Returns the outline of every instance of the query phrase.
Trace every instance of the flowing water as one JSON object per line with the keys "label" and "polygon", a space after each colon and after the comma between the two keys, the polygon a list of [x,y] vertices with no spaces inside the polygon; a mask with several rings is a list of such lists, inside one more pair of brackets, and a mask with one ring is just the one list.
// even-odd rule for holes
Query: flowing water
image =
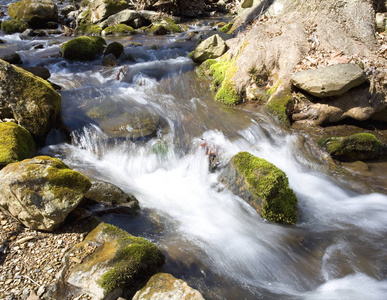
{"label": "flowing water", "polygon": [[[118,67],[108,68],[101,67],[101,59],[85,63],[65,61],[56,55],[61,48],[51,41],[64,41],[60,36],[44,40],[22,40],[16,35],[1,37],[17,49],[26,65],[48,67],[52,74],[50,80],[62,87],[62,120],[71,132],[71,141],[66,141],[59,130],[53,130],[47,140],[47,146],[40,152],[61,158],[70,166],[91,177],[111,182],[137,197],[142,209],[141,215],[134,218],[121,215],[106,215],[105,221],[118,225],[135,235],[143,236],[156,243],[166,256],[166,263],[163,270],[185,280],[192,286],[200,290],[206,299],[387,299],[387,240],[387,196],[380,194],[362,195],[344,188],[319,170],[322,166],[303,145],[301,136],[283,131],[258,110],[232,109],[215,102],[208,82],[198,80],[194,70],[195,66],[187,57],[195,44],[185,34],[160,38],[139,36],[134,37],[143,44],[136,45],[126,39],[119,40],[125,45],[125,54]],[[208,171],[208,158],[202,143],[216,146],[222,167],[237,152],[246,151],[270,161],[287,173],[291,187],[299,199],[299,220],[296,226],[277,225],[264,220],[249,205],[226,189],[216,180],[221,169],[212,173]],[[114,123],[124,115],[144,112],[159,119],[159,129],[153,137],[137,141],[124,138],[112,138],[100,129],[101,125],[107,119]],[[104,113],[101,123],[90,117],[90,110]],[[35,44],[43,44],[43,49],[33,50]],[[124,127],[122,131],[133,129]]]}

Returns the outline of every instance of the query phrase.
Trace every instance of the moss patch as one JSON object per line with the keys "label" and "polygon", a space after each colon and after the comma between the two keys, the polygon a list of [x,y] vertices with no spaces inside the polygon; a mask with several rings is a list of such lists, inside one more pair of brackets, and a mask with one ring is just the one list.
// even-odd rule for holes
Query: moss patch
{"label": "moss patch", "polygon": [[105,35],[116,35],[114,36],[124,35],[135,34],[135,30],[130,26],[123,24],[116,24],[118,25],[113,25],[108,27],[103,30],[102,34]]}
{"label": "moss patch", "polygon": [[20,20],[6,20],[1,22],[1,29],[7,34],[19,33],[24,32],[27,28],[28,30],[29,26],[27,22]]}
{"label": "moss patch", "polygon": [[74,33],[77,35],[78,35],[97,36],[101,34],[102,30],[102,28],[97,25],[89,24],[85,24],[87,23],[79,25],[77,28],[76,28]]}
{"label": "moss patch", "polygon": [[263,217],[271,221],[279,223],[295,224],[297,217],[297,199],[292,189],[289,188],[288,181],[285,173],[274,165],[265,160],[254,156],[247,152],[240,152],[232,158],[231,162],[243,175],[247,183],[247,189],[260,200],[262,200],[261,209],[261,213]]}
{"label": "moss patch", "polygon": [[331,137],[319,140],[318,144],[326,149],[329,154],[334,158],[343,161],[370,160],[377,158],[380,154],[382,148],[382,144],[373,134],[369,133],[360,133],[345,137]]}
{"label": "moss patch", "polygon": [[154,244],[142,238],[132,236],[125,231],[112,225],[104,225],[103,233],[111,236],[117,239],[118,249],[116,252],[114,257],[110,263],[112,265],[111,269],[102,276],[99,283],[106,295],[118,287],[126,286],[137,287],[145,280],[155,273],[162,264],[164,260],[164,256],[160,252]]}
{"label": "moss patch", "polygon": [[96,55],[102,52],[107,42],[101,37],[92,37],[82,36],[73,39],[65,43],[62,47],[62,56],[67,59],[72,60],[91,60],[95,59]]}
{"label": "moss patch", "polygon": [[220,28],[219,31],[224,33],[228,33],[230,30],[233,24],[233,22],[232,24],[231,22],[227,24]]}
{"label": "moss patch", "polygon": [[288,115],[289,107],[293,102],[293,98],[292,94],[290,92],[286,93],[280,93],[282,94],[275,97],[272,97],[268,103],[265,106],[266,111],[280,124],[286,127],[290,127],[290,123]]}
{"label": "moss patch", "polygon": [[150,29],[149,28],[149,33],[155,35],[164,35],[170,33],[178,33],[183,32],[183,29],[178,25],[175,22],[172,18],[166,17],[161,18],[155,21]]}
{"label": "moss patch", "polygon": [[10,122],[6,122],[4,123],[0,123],[0,169],[7,165],[7,164],[17,162],[30,157],[35,153],[36,147],[32,137],[28,131],[24,128],[14,123]]}

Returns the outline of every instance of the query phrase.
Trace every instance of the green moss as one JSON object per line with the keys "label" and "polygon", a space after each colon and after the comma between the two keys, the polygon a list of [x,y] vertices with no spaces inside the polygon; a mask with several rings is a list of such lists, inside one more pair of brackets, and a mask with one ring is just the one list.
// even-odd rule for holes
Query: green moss
{"label": "green moss", "polygon": [[265,160],[254,156],[247,152],[241,152],[233,157],[231,161],[243,175],[247,183],[247,189],[260,200],[262,200],[262,216],[271,221],[280,223],[295,224],[297,217],[297,199],[292,189],[289,188],[288,184],[288,180],[285,173],[274,165]]}
{"label": "green moss", "polygon": [[[218,61],[214,59],[206,59],[201,65],[196,68],[196,72],[199,78],[204,78],[208,76],[210,76],[210,69],[211,65],[216,64]],[[193,53],[194,51],[190,52]]]}
{"label": "green moss", "polygon": [[116,24],[118,25],[113,25],[108,27],[103,30],[102,34],[105,35],[113,35],[117,36],[122,35],[135,34],[135,30],[130,26],[123,24]]}
{"label": "green moss", "polygon": [[233,22],[232,24],[231,22],[227,24],[219,29],[220,32],[227,33],[229,32],[233,24]]}
{"label": "green moss", "polygon": [[75,30],[75,34],[78,35],[97,36],[101,34],[102,30],[102,28],[97,25],[90,24],[86,24],[86,23],[78,26]]}
{"label": "green moss", "polygon": [[382,144],[373,134],[369,133],[360,133],[345,137],[331,137],[319,140],[318,143],[321,146],[325,147],[328,152],[333,158],[344,161],[369,160],[374,159],[378,157],[380,153],[382,148]]}
{"label": "green moss", "polygon": [[121,11],[129,7],[128,2],[127,0],[105,0],[106,8],[106,13],[105,15],[106,17],[112,15]]}
{"label": "green moss", "polygon": [[174,20],[168,17],[164,17],[160,19],[159,19],[154,22],[152,26],[149,30],[149,33],[155,35],[164,35],[170,33],[179,33],[183,31],[181,27],[180,26],[176,24]]}
{"label": "green moss", "polygon": [[20,20],[6,20],[1,22],[1,29],[7,34],[19,33],[24,32],[27,28],[28,30],[29,26],[27,22]]}
{"label": "green moss", "polygon": [[152,276],[162,264],[164,260],[164,256],[160,252],[154,244],[142,238],[132,236],[125,231],[111,225],[107,225],[103,230],[103,234],[109,234],[118,239],[118,244],[119,248],[111,262],[112,268],[103,275],[99,283],[106,295],[118,287],[127,286],[138,287],[141,282]]}
{"label": "green moss", "polygon": [[104,55],[113,54],[117,59],[121,56],[124,51],[124,47],[121,43],[117,42],[112,42],[107,46],[105,50]]}
{"label": "green moss", "polygon": [[289,105],[293,102],[293,97],[291,93],[289,92],[290,93],[285,93],[280,95],[273,98],[266,104],[265,108],[268,113],[280,124],[287,127],[290,127],[290,123],[288,115],[288,109]]}
{"label": "green moss", "polygon": [[221,59],[215,63],[209,62],[210,66],[209,68],[210,70],[209,75],[213,78],[212,89],[217,91],[215,98],[218,101],[230,106],[240,104],[243,100],[236,90],[234,84],[232,80],[236,72],[237,68],[234,60]]}
{"label": "green moss", "polygon": [[62,47],[62,56],[67,59],[74,60],[93,60],[98,53],[102,52],[106,44],[105,40],[101,37],[92,37],[82,36],[73,39],[65,43]]}
{"label": "green moss", "polygon": [[4,123],[0,123],[0,168],[6,166],[7,164],[17,162],[30,157],[35,153],[36,147],[32,137],[28,131],[22,127],[14,123],[10,122],[6,122]]}

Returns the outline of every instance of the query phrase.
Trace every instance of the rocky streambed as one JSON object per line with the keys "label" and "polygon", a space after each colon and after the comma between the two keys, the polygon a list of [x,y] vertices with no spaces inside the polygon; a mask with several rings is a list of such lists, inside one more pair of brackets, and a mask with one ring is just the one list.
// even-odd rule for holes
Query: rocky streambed
{"label": "rocky streambed", "polygon": [[0,47],[0,209],[0,297],[7,299],[290,299],[339,299],[344,293],[350,298],[367,295],[369,299],[384,299],[386,286],[384,258],[387,204],[385,100],[385,4],[377,1],[356,1],[339,5],[329,1],[323,5],[310,1],[194,1],[86,1],[69,3],[46,0],[23,1],[3,5],[2,40],[4,47]]}

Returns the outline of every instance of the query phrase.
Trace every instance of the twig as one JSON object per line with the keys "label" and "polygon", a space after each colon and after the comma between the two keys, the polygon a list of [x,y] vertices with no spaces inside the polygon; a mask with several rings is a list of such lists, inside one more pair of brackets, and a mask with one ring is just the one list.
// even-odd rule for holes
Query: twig
{"label": "twig", "polygon": [[26,278],[33,282],[34,283],[38,286],[40,287],[41,285],[32,279],[28,276],[24,275],[21,276],[25,278]]}

